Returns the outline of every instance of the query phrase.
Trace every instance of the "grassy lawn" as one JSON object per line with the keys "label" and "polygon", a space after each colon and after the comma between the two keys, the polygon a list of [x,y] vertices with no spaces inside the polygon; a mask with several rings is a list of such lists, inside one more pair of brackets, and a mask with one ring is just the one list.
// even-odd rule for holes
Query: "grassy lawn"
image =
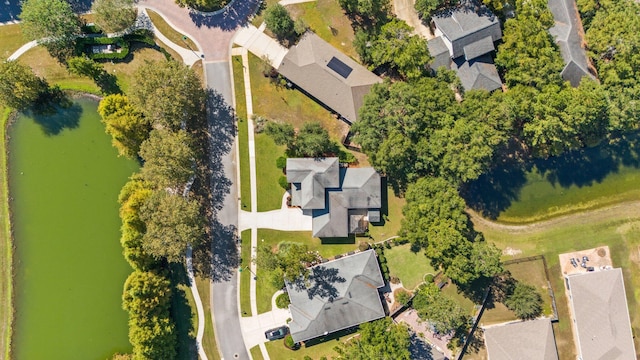
{"label": "grassy lawn", "polygon": [[[640,315],[638,311],[640,304],[640,256],[638,252],[640,244],[640,216],[636,213],[618,212],[614,209],[607,214],[598,213],[596,217],[574,221],[570,219],[564,222],[522,232],[516,232],[487,226],[479,223],[474,224],[478,230],[483,232],[488,241],[493,241],[499,248],[511,247],[522,251],[521,257],[544,254],[548,264],[551,284],[555,294],[560,322],[554,325],[554,331],[561,359],[575,359],[574,347],[567,300],[564,291],[564,282],[560,272],[558,254],[605,245],[609,246],[614,267],[622,267],[623,271],[629,310],[634,334],[640,333]],[[636,349],[640,349],[640,338],[636,337]],[[532,275],[524,274],[529,279],[533,279]]]}
{"label": "grassy lawn", "polygon": [[0,59],[8,58],[11,55],[23,45],[28,42],[23,36],[19,24],[13,24],[7,25],[0,26]]}
{"label": "grassy lawn", "polygon": [[[63,89],[72,89],[97,94],[101,93],[99,89],[92,79],[75,75],[69,73],[66,68],[49,55],[43,47],[37,47],[30,50],[18,59],[20,62],[31,67],[37,75],[45,77],[50,84],[58,85]],[[130,83],[133,73],[142,65],[147,61],[165,61],[164,55],[160,52],[147,47],[143,47],[135,43],[132,47],[132,53],[127,62],[113,63],[107,62],[103,64],[106,71],[116,76],[118,84],[123,91],[126,91]]]}
{"label": "grassy lawn", "polygon": [[308,97],[298,90],[277,86],[271,82],[271,80],[263,75],[261,70],[262,66],[261,64],[262,60],[253,54],[249,54],[249,65],[251,80],[251,89],[253,97],[253,109],[255,114],[269,119],[276,120],[292,124],[296,128],[300,128],[305,122],[320,122],[325,129],[327,129],[333,140],[340,141],[342,136],[346,134],[348,130],[348,125],[342,121],[337,120],[330,112]]}
{"label": "grassy lawn", "polygon": [[244,80],[242,60],[241,56],[233,56],[232,59],[236,114],[238,118],[238,140],[240,156],[240,170],[241,200],[242,210],[248,211],[252,211],[251,197],[250,174],[250,164],[248,142],[248,127],[246,101],[246,95],[244,85]]}
{"label": "grassy lawn", "polygon": [[435,275],[435,270],[429,265],[429,261],[422,252],[415,253],[411,251],[409,244],[399,246],[395,246],[390,249],[385,249],[384,253],[388,266],[390,272],[390,276],[397,276],[402,282],[403,286],[407,289],[412,290],[418,285],[423,282],[424,275],[430,273]]}
{"label": "grassy lawn", "polygon": [[310,345],[308,344],[295,351],[287,349],[284,345],[283,340],[277,340],[268,342],[265,344],[270,358],[273,360],[280,360],[303,359],[306,355],[316,360],[323,356],[330,359],[338,355],[333,348],[340,344],[342,339],[343,340],[353,335],[349,334],[343,334],[339,331],[338,333],[329,335],[325,341],[315,341]]}
{"label": "grassy lawn", "polygon": [[264,358],[260,349],[258,345],[257,345],[250,349],[251,357],[255,360],[263,360]]}
{"label": "grassy lawn", "polygon": [[267,211],[281,208],[282,201],[282,197],[285,191],[278,183],[279,178],[284,175],[282,171],[276,167],[276,159],[280,156],[284,155],[285,147],[276,145],[272,139],[264,133],[255,134],[256,160],[256,172],[258,211]]}
{"label": "grassy lawn", "polygon": [[405,198],[400,198],[396,196],[391,188],[387,188],[386,194],[383,193],[383,204],[386,203],[387,207],[382,209],[384,224],[382,225],[369,225],[369,233],[374,242],[382,241],[394,236],[398,235],[401,225],[401,219],[403,218],[402,209],[406,202]]}
{"label": "grassy lawn", "polygon": [[[251,274],[249,270],[244,270],[241,272],[240,287],[240,303],[242,316],[252,316],[250,297],[250,286]],[[244,269],[245,266],[251,266],[251,230],[246,230],[241,233],[241,260],[240,267]]]}
{"label": "grassy lawn", "polygon": [[208,359],[213,360],[220,360],[220,357],[215,337],[211,314],[210,299],[210,280],[196,276],[196,283],[203,306],[205,317],[205,328],[202,345]]}
{"label": "grassy lawn", "polygon": [[603,144],[596,147],[573,152],[545,160],[538,160],[524,165],[499,168],[482,177],[470,186],[466,199],[470,207],[481,212],[486,216],[505,223],[529,223],[560,216],[603,207],[622,202],[640,199],[640,154],[638,150],[640,142],[640,135],[636,133],[613,144]]}
{"label": "grassy lawn", "polygon": [[442,288],[442,293],[449,297],[455,301],[467,312],[469,316],[475,315],[475,304],[470,299],[466,298],[463,294],[459,292],[457,286],[454,284],[450,283]]}
{"label": "grassy lawn", "polygon": [[184,48],[189,48],[193,50],[197,50],[198,48],[196,44],[190,39],[182,40],[185,35],[177,31],[172,27],[157,13],[147,8],[147,12],[152,22],[157,29],[161,33],[165,36],[171,41],[180,46]]}
{"label": "grassy lawn", "polygon": [[[514,279],[519,281],[536,287],[543,300],[543,314],[546,316],[553,316],[551,298],[548,293],[548,286],[545,274],[544,265],[542,260],[534,260],[520,263],[506,265],[504,268],[510,272]],[[485,309],[482,318],[481,323],[487,325],[517,320],[516,314],[506,308],[502,303],[495,303],[495,307]]]}
{"label": "grassy lawn", "polygon": [[[265,229],[258,229],[258,246],[263,243],[269,244],[275,250],[278,244],[283,241],[303,243],[307,245],[310,251],[318,251],[322,257],[328,258],[340,254],[357,249],[357,245],[355,242],[343,243],[322,244],[320,239],[312,238],[310,232],[288,232]],[[257,305],[259,313],[263,313],[271,310],[271,300],[274,294],[278,289],[273,286],[270,281],[268,272],[258,268],[257,273]]]}
{"label": "grassy lawn", "polygon": [[5,133],[7,121],[10,114],[10,110],[1,106],[0,107],[0,214],[0,320],[1,324],[0,331],[0,354],[2,358],[9,359],[12,317],[13,315],[12,298],[12,252],[11,229],[9,219],[8,188],[6,150]]}
{"label": "grassy lawn", "polygon": [[342,52],[354,59],[360,59],[352,44],[355,37],[351,22],[345,14],[336,0],[318,0],[316,1],[286,6],[293,18],[297,19],[301,18],[309,27],[316,34]]}

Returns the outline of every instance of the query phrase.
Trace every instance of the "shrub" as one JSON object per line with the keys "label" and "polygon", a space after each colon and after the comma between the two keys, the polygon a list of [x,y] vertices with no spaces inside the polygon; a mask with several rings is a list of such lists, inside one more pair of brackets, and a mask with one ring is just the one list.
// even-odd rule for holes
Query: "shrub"
{"label": "shrub", "polygon": [[288,294],[287,293],[283,293],[283,294],[278,295],[276,299],[276,306],[281,309],[286,309],[290,303],[290,299]]}
{"label": "shrub", "polygon": [[286,163],[287,159],[285,156],[281,156],[276,159],[276,167],[280,169],[285,169],[286,167]]}
{"label": "shrub", "polygon": [[425,275],[425,282],[428,283],[432,283],[434,280],[434,275],[432,274],[429,274]]}
{"label": "shrub", "polygon": [[306,356],[302,359],[305,360],[313,360],[313,358],[309,357],[311,356],[305,355]]}
{"label": "shrub", "polygon": [[278,180],[279,185],[284,189],[287,190],[289,189],[289,184],[287,180],[286,176],[280,176],[280,177]]}
{"label": "shrub", "polygon": [[391,243],[390,241],[386,241],[384,244],[387,249],[391,249]]}
{"label": "shrub", "polygon": [[407,305],[411,297],[410,293],[403,289],[398,289],[395,294],[395,298],[397,302],[403,305]]}
{"label": "shrub", "polygon": [[351,152],[340,149],[338,156],[340,161],[340,162],[344,163],[353,164],[357,163],[357,158]]}
{"label": "shrub", "polygon": [[366,241],[361,241],[358,247],[360,251],[365,251],[369,249],[370,247],[369,243],[365,242]]}
{"label": "shrub", "polygon": [[396,276],[391,276],[390,278],[390,282],[393,284],[398,284],[400,283],[400,279]]}
{"label": "shrub", "polygon": [[289,334],[287,334],[284,339],[284,345],[289,349],[293,350],[297,350],[297,347],[291,335]]}

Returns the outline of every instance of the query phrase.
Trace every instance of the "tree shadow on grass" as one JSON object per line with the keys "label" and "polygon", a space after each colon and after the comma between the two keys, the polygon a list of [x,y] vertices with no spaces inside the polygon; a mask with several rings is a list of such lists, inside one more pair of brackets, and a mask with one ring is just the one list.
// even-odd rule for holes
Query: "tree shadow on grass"
{"label": "tree shadow on grass", "polygon": [[192,311],[196,311],[190,305],[187,299],[187,295],[183,289],[178,286],[181,285],[190,286],[190,282],[183,264],[171,264],[171,284],[172,288],[171,311],[171,315],[175,323],[178,343],[177,350],[177,359],[183,359],[187,360],[197,358],[197,349],[194,326],[192,320]]}

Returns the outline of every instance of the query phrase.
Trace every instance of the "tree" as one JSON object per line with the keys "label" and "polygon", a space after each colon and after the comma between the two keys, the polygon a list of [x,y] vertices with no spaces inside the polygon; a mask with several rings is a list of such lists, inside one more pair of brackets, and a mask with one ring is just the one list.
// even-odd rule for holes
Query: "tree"
{"label": "tree", "polygon": [[175,61],[159,61],[157,62],[148,62],[136,70],[128,92],[128,97],[132,104],[142,111],[152,124],[177,130],[184,126],[188,127],[195,120],[204,116],[204,104],[205,94],[200,81],[193,70],[186,66]]}
{"label": "tree", "polygon": [[174,324],[171,318],[169,309],[172,296],[170,282],[166,277],[152,272],[145,272],[135,271],[126,279],[123,295],[123,308],[129,312],[129,340],[133,347],[133,354],[135,359],[171,359],[176,357],[177,338]]}
{"label": "tree", "polygon": [[292,125],[284,123],[279,123],[269,122],[265,128],[265,133],[272,137],[275,143],[279,145],[287,145],[286,153],[288,157],[321,157],[329,155],[334,155],[338,153],[338,145],[330,139],[329,133],[317,122],[312,122],[304,123],[297,135]]}
{"label": "tree", "polygon": [[300,277],[307,278],[309,273],[308,265],[315,260],[317,260],[317,256],[313,253],[309,252],[307,245],[293,242],[284,242],[279,244],[278,251],[279,267],[283,272],[285,281],[296,282]]}
{"label": "tree", "polygon": [[264,19],[267,29],[270,31],[280,40],[289,38],[295,34],[295,24],[289,13],[285,7],[277,3],[266,8],[264,15]]}
{"label": "tree", "polygon": [[380,33],[372,43],[370,52],[371,56],[371,67],[375,68],[383,66],[388,66],[398,72],[402,78],[409,80],[415,80],[428,75],[427,66],[431,59],[431,57],[426,46],[426,41],[419,36],[411,34],[412,28],[403,21],[398,19],[394,19],[382,26]]}
{"label": "tree", "polygon": [[288,148],[293,148],[295,143],[295,136],[296,138],[295,130],[291,124],[286,123],[272,122],[268,122],[264,128],[264,132],[272,138],[277,145],[284,145]]}
{"label": "tree", "polygon": [[516,17],[506,21],[501,44],[498,48],[495,64],[505,72],[504,78],[507,85],[511,87],[518,84],[536,87],[540,89],[549,84],[558,84],[562,82],[560,73],[564,66],[560,53],[552,37],[547,30],[554,24],[553,17],[547,6],[547,2],[543,0],[517,0],[516,5]]}
{"label": "tree", "polygon": [[406,193],[406,204],[403,209],[403,218],[400,233],[403,240],[407,240],[417,247],[426,248],[430,244],[429,233],[430,227],[439,227],[431,234],[434,235],[443,231],[447,233],[457,232],[463,238],[473,238],[473,232],[469,224],[468,216],[465,212],[465,202],[460,196],[456,188],[442,178],[422,178],[410,186]]}
{"label": "tree", "polygon": [[388,21],[390,10],[390,4],[389,0],[338,0],[338,2],[347,15],[349,15],[357,24],[366,28],[373,28]]}
{"label": "tree", "polygon": [[184,130],[174,131],[165,129],[151,131],[149,138],[140,145],[140,150],[139,155],[145,161],[141,171],[143,178],[161,188],[169,187],[175,189],[185,185],[194,173],[194,161],[195,155],[193,150],[190,145],[190,139],[188,135]]}
{"label": "tree", "polygon": [[512,295],[508,296],[504,303],[507,307],[515,313],[518,318],[525,319],[534,319],[542,313],[542,298],[536,288],[525,283],[517,282]]}
{"label": "tree", "polygon": [[201,240],[204,233],[202,216],[200,214],[200,207],[197,201],[188,199],[179,195],[171,194],[163,189],[154,191],[145,202],[140,210],[140,217],[146,225],[146,232],[143,237],[143,250],[157,259],[165,258],[169,262],[179,262],[183,260],[186,249],[189,244],[197,245]]}
{"label": "tree", "polygon": [[411,359],[411,354],[409,350],[410,344],[410,337],[408,329],[405,324],[395,324],[390,318],[386,317],[385,318],[371,322],[361,324],[359,327],[360,336],[351,340],[341,344],[335,348],[339,355],[336,359],[363,360],[373,359],[388,360],[407,360]]}
{"label": "tree", "polygon": [[319,122],[305,122],[296,137],[292,156],[301,157],[318,157],[330,154],[335,154],[337,151],[337,146],[330,138],[329,134],[326,129],[325,130]]}
{"label": "tree", "polygon": [[435,328],[437,332],[445,334],[453,334],[465,332],[469,325],[470,319],[466,312],[455,301],[443,294],[435,284],[430,283],[420,287],[413,300],[413,306],[416,310],[421,318],[430,322]]}
{"label": "tree", "polygon": [[364,100],[364,104],[360,109],[360,119],[352,127],[355,142],[361,145],[363,152],[368,155],[371,163],[377,170],[387,175],[389,182],[397,193],[404,193],[407,185],[422,176],[437,174],[440,170],[440,159],[429,154],[429,142],[433,131],[454,123],[458,105],[449,84],[432,78],[422,78],[411,85],[403,82],[377,84],[373,86]]}
{"label": "tree", "polygon": [[92,5],[92,10],[95,22],[105,33],[115,33],[123,31],[131,27],[135,23],[136,17],[136,11],[133,0],[95,0]]}
{"label": "tree", "polygon": [[140,216],[140,210],[152,192],[150,184],[144,181],[138,176],[133,176],[123,187],[120,192],[118,199],[120,206],[120,217],[122,221],[121,233],[121,244],[123,248],[124,257],[135,270],[146,271],[151,270],[157,267],[157,261],[143,250],[143,238],[146,231],[146,227]]}
{"label": "tree", "polygon": [[[420,18],[428,21],[434,13],[438,10],[444,6],[447,2],[446,0],[416,0],[414,6]],[[455,1],[451,1],[450,5],[454,5]]]}
{"label": "tree", "polygon": [[30,40],[36,40],[47,48],[49,53],[60,61],[64,61],[71,53],[75,39],[80,33],[80,21],[77,15],[73,12],[69,2],[62,0],[26,0],[22,2],[22,11],[20,15],[22,22],[21,29],[26,38]]}
{"label": "tree", "polygon": [[140,150],[140,146],[149,136],[151,129],[151,125],[146,117],[131,104],[126,96],[121,94],[115,94],[107,96],[101,100],[98,107],[98,111],[102,118],[105,128],[106,133],[112,137],[112,144],[118,151],[120,156],[126,156],[130,158],[135,158]]}
{"label": "tree", "polygon": [[35,104],[42,94],[46,93],[48,89],[48,85],[45,80],[35,75],[30,67],[21,64],[16,61],[2,61],[0,64],[0,104],[19,110],[23,110],[28,108]]}

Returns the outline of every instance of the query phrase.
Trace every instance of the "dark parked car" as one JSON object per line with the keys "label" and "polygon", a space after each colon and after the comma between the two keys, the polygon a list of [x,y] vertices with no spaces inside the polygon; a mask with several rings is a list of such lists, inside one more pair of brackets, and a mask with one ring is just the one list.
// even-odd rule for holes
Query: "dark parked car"
{"label": "dark parked car", "polygon": [[265,332],[265,337],[269,340],[275,340],[284,338],[289,332],[289,328],[286,326],[282,326],[277,328],[271,329]]}

